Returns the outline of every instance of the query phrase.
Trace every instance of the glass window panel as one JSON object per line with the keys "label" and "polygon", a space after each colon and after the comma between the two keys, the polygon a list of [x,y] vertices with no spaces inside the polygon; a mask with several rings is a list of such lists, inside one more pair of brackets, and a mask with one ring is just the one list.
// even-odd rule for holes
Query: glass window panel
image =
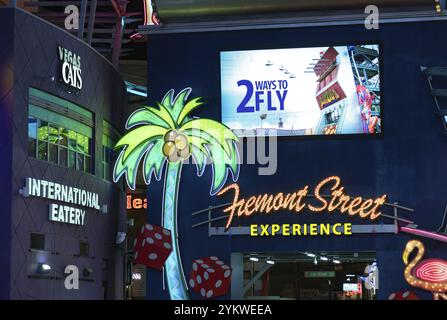
{"label": "glass window panel", "polygon": [[48,143],[45,141],[40,141],[39,139],[38,144],[38,159],[41,160],[48,161]]}
{"label": "glass window panel", "polygon": [[84,155],[79,153],[76,153],[76,169],[80,171],[84,171],[85,170],[84,165]]}
{"label": "glass window panel", "polygon": [[89,173],[93,173],[92,166],[92,161],[91,157],[87,156],[85,156],[85,171]]}
{"label": "glass window panel", "polygon": [[28,137],[30,138],[37,139],[37,119],[32,117],[28,117]]}
{"label": "glass window panel", "polygon": [[50,143],[49,146],[49,161],[53,163],[58,163],[58,146],[55,144]]}
{"label": "glass window panel", "polygon": [[48,138],[48,123],[45,121],[38,120],[38,139],[44,141],[46,141]]}
{"label": "glass window panel", "polygon": [[76,140],[76,132],[72,130],[68,130],[69,144],[69,149],[75,151],[77,149]]}
{"label": "glass window panel", "polygon": [[63,147],[59,147],[59,164],[66,167],[67,165],[67,148]]}
{"label": "glass window panel", "polygon": [[68,136],[69,134],[67,129],[66,128],[60,127],[59,130],[59,144],[63,146],[68,146]]}
{"label": "glass window panel", "polygon": [[37,140],[29,138],[31,139],[28,139],[29,143],[28,144],[29,156],[36,157],[36,141]]}
{"label": "glass window panel", "polygon": [[59,130],[57,126],[53,124],[50,123],[48,129],[48,139],[50,143],[52,143],[57,144],[59,140]]}
{"label": "glass window panel", "polygon": [[84,150],[85,154],[86,154],[90,155],[91,153],[91,147],[92,139],[87,137],[85,137],[86,143],[84,147]]}
{"label": "glass window panel", "polygon": [[89,154],[89,138],[78,133],[77,136],[77,140],[78,152],[81,152],[85,154]]}
{"label": "glass window panel", "polygon": [[68,153],[68,167],[70,168],[74,168],[75,170],[76,166],[76,163],[75,158],[76,160],[76,155],[74,151],[69,150]]}

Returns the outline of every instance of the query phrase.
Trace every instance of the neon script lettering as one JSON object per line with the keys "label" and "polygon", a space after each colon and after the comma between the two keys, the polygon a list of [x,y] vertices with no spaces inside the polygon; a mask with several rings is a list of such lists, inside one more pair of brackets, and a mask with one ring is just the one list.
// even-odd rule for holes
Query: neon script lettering
{"label": "neon script lettering", "polygon": [[147,198],[143,198],[134,196],[132,194],[128,194],[126,197],[126,207],[128,210],[131,209],[147,209]]}
{"label": "neon script lettering", "polygon": [[[345,194],[340,178],[333,176],[325,179],[318,184],[314,190],[313,196],[317,203],[312,204],[305,201],[309,193],[309,188],[307,185],[301,189],[291,193],[285,194],[281,192],[276,194],[264,194],[250,197],[247,199],[239,199],[240,189],[238,184],[234,183],[221,190],[217,195],[220,196],[233,189],[234,193],[232,204],[222,211],[230,213],[226,225],[227,230],[232,222],[235,215],[239,217],[248,217],[256,213],[268,213],[284,210],[297,213],[307,209],[315,213],[319,213],[325,211],[332,212],[337,210],[343,213],[348,213],[349,217],[357,215],[362,218],[374,220],[381,215],[379,208],[385,203],[387,195],[383,195],[375,199],[364,199],[361,197],[353,197]],[[329,187],[330,192],[330,196],[324,196],[321,192],[321,190]]]}

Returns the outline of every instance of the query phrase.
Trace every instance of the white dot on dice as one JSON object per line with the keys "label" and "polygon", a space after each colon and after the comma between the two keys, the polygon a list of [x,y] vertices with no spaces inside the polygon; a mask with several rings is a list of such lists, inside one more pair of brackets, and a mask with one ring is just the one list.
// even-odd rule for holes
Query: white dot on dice
{"label": "white dot on dice", "polygon": [[152,231],[154,229],[152,225],[150,224],[146,224],[146,228],[150,231]]}
{"label": "white dot on dice", "polygon": [[152,238],[148,237],[147,239],[146,237],[146,241],[150,244],[154,244],[154,240]]}
{"label": "white dot on dice", "polygon": [[214,261],[218,260],[219,259],[215,256],[211,256],[210,259]]}
{"label": "white dot on dice", "polygon": [[208,272],[204,272],[204,276],[203,274],[205,280],[208,280],[209,279],[209,275]]}
{"label": "white dot on dice", "polygon": [[204,297],[206,294],[206,292],[204,288],[203,287],[200,291],[201,295]]}
{"label": "white dot on dice", "polygon": [[199,266],[195,263],[193,263],[193,267],[192,265],[194,271],[197,271],[198,267]]}
{"label": "white dot on dice", "polygon": [[155,238],[159,240],[163,239],[162,238],[161,234],[157,233],[155,233]]}
{"label": "white dot on dice", "polygon": [[213,295],[213,291],[211,290],[209,290],[206,295],[207,298],[209,298]]}
{"label": "white dot on dice", "polygon": [[218,265],[222,265],[225,264],[221,261],[216,261],[216,264]]}
{"label": "white dot on dice", "polygon": [[203,264],[202,267],[206,269],[209,268],[209,265],[205,264]]}
{"label": "white dot on dice", "polygon": [[195,261],[199,264],[203,264],[203,260],[199,259],[198,259]]}
{"label": "white dot on dice", "polygon": [[221,280],[217,280],[215,284],[215,287],[218,288],[222,285],[222,281]]}
{"label": "white dot on dice", "polygon": [[225,270],[224,277],[227,278],[231,275],[231,270],[227,270],[226,272]]}
{"label": "white dot on dice", "polygon": [[189,283],[191,287],[194,287],[195,285],[195,283],[193,279],[190,279]]}
{"label": "white dot on dice", "polygon": [[166,236],[169,236],[170,235],[170,231],[166,229],[164,229],[163,232]]}
{"label": "white dot on dice", "polygon": [[202,280],[200,275],[197,275],[196,280],[198,284],[201,284],[202,282]]}
{"label": "white dot on dice", "polygon": [[170,243],[166,242],[163,243],[165,244],[163,244],[166,249],[171,249],[171,247]]}
{"label": "white dot on dice", "polygon": [[210,268],[206,270],[208,271],[206,272],[213,273],[216,271],[214,269]]}
{"label": "white dot on dice", "polygon": [[157,259],[158,255],[155,253],[150,253],[152,254],[148,254],[150,255],[148,256],[150,260],[154,260]]}

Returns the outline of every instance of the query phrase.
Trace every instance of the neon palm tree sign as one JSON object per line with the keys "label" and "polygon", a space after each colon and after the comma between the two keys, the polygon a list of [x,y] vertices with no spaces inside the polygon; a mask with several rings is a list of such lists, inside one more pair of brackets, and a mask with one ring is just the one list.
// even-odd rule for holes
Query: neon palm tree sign
{"label": "neon palm tree sign", "polygon": [[127,120],[126,127],[130,131],[119,140],[115,147],[121,150],[114,167],[113,178],[116,183],[124,174],[129,188],[135,189],[137,170],[141,160],[144,180],[148,185],[153,175],[158,182],[162,178],[162,167],[166,167],[165,172],[162,219],[163,227],[170,230],[172,235],[173,251],[165,262],[167,282],[170,298],[174,300],[183,300],[189,298],[179,250],[177,220],[177,203],[181,170],[184,163],[191,155],[196,165],[198,177],[203,175],[208,160],[211,164],[213,172],[210,195],[216,194],[224,185],[230,171],[234,182],[238,179],[239,169],[239,157],[236,145],[238,138],[228,127],[214,120],[190,117],[190,113],[202,104],[200,97],[187,101],[192,88],[184,88],[174,99],[174,90],[168,91],[157,108],[148,106],[144,107],[133,112]]}

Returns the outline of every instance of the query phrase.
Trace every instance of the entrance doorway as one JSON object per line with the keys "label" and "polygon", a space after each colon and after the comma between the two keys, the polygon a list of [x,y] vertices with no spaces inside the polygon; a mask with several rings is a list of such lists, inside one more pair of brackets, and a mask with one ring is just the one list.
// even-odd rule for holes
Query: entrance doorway
{"label": "entrance doorway", "polygon": [[375,252],[299,252],[295,253],[243,253],[243,269],[244,289],[243,298],[248,299],[277,299],[300,300],[372,300],[376,298],[378,287],[378,271]]}

